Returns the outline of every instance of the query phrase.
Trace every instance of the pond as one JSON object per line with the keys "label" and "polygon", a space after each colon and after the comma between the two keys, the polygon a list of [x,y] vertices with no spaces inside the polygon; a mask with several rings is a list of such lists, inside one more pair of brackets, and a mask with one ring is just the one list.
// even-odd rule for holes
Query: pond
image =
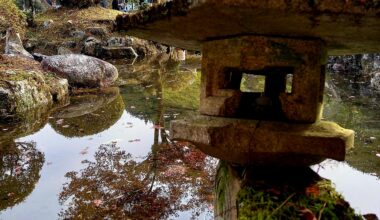
{"label": "pond", "polygon": [[[107,89],[95,93],[83,92],[72,96],[69,105],[57,108],[51,111],[40,109],[28,112],[22,121],[12,124],[0,124],[0,155],[2,159],[0,163],[0,219],[26,219],[105,218],[118,219],[122,218],[141,219],[213,219],[213,184],[217,160],[202,153],[187,143],[173,142],[169,139],[169,124],[171,120],[195,114],[199,104],[200,68],[200,59],[196,58],[181,62],[176,62],[163,57],[154,57],[141,61],[114,61],[120,72],[120,87]],[[347,154],[347,162],[326,161],[311,167],[323,177],[331,179],[337,188],[359,213],[375,213],[380,217],[380,158],[375,155],[380,152],[380,131],[379,96],[369,90],[363,83],[351,82],[349,78],[336,74],[331,74],[326,95],[324,118],[338,122],[343,127],[357,130],[355,147]]]}

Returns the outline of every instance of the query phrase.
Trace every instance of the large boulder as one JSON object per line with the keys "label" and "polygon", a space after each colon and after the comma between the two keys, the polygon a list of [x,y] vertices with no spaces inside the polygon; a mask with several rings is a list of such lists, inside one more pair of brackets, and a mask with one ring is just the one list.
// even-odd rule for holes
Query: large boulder
{"label": "large boulder", "polygon": [[28,52],[24,49],[20,36],[13,28],[8,28],[6,34],[6,39],[5,54],[12,55],[20,55],[29,58],[33,59],[33,56]]}
{"label": "large boulder", "polygon": [[51,56],[44,59],[41,63],[43,69],[57,73],[61,77],[68,79],[70,86],[87,87],[106,87],[111,85],[118,77],[118,71],[116,67],[109,63],[96,58],[84,55],[74,54],[68,54],[66,55],[61,55]]}

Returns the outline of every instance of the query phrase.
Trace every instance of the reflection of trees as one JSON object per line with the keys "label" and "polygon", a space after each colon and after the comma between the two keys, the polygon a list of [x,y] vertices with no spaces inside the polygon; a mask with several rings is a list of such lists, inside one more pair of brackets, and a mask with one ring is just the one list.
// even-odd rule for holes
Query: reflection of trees
{"label": "reflection of trees", "polygon": [[[79,216],[86,216],[86,218],[139,219],[165,219],[179,211],[192,210],[194,215],[205,209],[207,204],[211,204],[212,194],[212,184],[213,180],[210,162],[203,153],[191,149],[180,143],[170,143],[165,128],[165,115],[168,114],[163,102],[162,81],[163,73],[159,70],[155,70],[153,77],[153,94],[155,98],[148,99],[140,92],[133,93],[127,92],[125,96],[135,102],[126,102],[128,111],[140,118],[151,121],[154,125],[153,145],[151,153],[141,162],[134,161],[131,156],[118,148],[115,143],[101,146],[95,156],[95,162],[85,161],[87,167],[79,173],[71,172],[66,175],[70,180],[64,187],[63,191],[60,195],[60,203],[68,202],[68,208],[60,213],[62,218],[75,218]],[[149,102],[148,110],[145,102]]]}
{"label": "reflection of trees", "polygon": [[23,201],[33,190],[40,177],[39,173],[44,163],[44,155],[36,149],[36,144],[33,142],[9,142],[7,143],[0,143],[0,210],[3,210],[9,207],[11,207]]}
{"label": "reflection of trees", "polygon": [[[154,124],[154,130],[152,152],[141,162],[134,160],[131,155],[119,149],[116,144],[102,145],[96,153],[94,162],[84,161],[87,167],[79,172],[70,172],[65,175],[70,179],[60,195],[60,202],[69,206],[59,214],[63,218],[77,218],[83,215],[90,219],[94,218],[129,219],[165,219],[179,211],[192,210],[194,217],[202,211],[208,210],[207,206],[211,204],[212,196],[213,168],[212,160],[204,154],[188,147],[181,143],[170,143],[164,124],[174,117],[174,113],[180,113],[184,110],[165,106],[164,90],[166,85],[179,85],[179,89],[190,82],[184,78],[176,76],[179,67],[178,63],[162,62],[156,60],[156,68],[149,67],[149,71],[138,77],[140,86],[127,86],[122,89],[123,98],[127,111],[134,116]],[[169,70],[175,70],[171,76]],[[181,83],[175,84],[176,79]]]}
{"label": "reflection of trees", "polygon": [[212,172],[208,171],[209,165],[206,155],[178,144],[163,144],[155,146],[152,153],[142,162],[138,162],[132,159],[131,155],[121,150],[114,144],[102,145],[95,154],[95,162],[83,161],[88,166],[79,173],[71,172],[66,174],[70,181],[64,186],[63,191],[60,195],[60,203],[68,202],[68,208],[60,213],[62,218],[76,218],[84,215],[89,219],[102,219],[106,218],[117,219],[165,219],[179,211],[192,210],[194,216],[207,205],[211,203],[212,197]]}
{"label": "reflection of trees", "polygon": [[165,106],[166,120],[169,121],[172,115],[182,113],[187,110],[197,110],[199,97],[199,85],[200,79],[195,70],[189,70],[197,65],[191,64],[187,65],[179,62],[178,61],[158,59],[154,61],[147,61],[150,66],[145,69],[139,68],[139,65],[148,65],[145,63],[135,65],[137,70],[131,71],[125,78],[130,81],[136,81],[137,85],[127,85],[122,88],[123,92],[122,92],[127,111],[134,116],[146,121],[154,122],[155,120],[157,111],[160,111],[161,106]]}
{"label": "reflection of trees", "polygon": [[[377,147],[380,143],[380,128],[379,124],[380,120],[379,109],[379,104],[380,96],[377,95],[367,87],[361,85],[360,88],[354,89],[348,79],[342,76],[332,74],[331,78],[328,82],[332,86],[328,89],[324,104],[324,117],[325,119],[334,121],[344,127],[355,131],[355,147],[347,154],[346,161],[353,167],[366,173],[376,173],[377,176],[380,176],[380,167],[378,164],[376,154]],[[368,138],[375,136],[376,140],[372,141]],[[334,90],[330,89],[334,86]]]}
{"label": "reflection of trees", "polygon": [[[105,130],[112,126],[121,116],[124,110],[124,104],[118,88],[110,89],[98,94],[88,94],[70,97],[70,105],[69,105],[58,110],[54,115],[55,119],[50,121],[51,126],[59,133],[67,137],[79,137],[96,134]],[[63,119],[63,122],[56,123],[59,119]]]}

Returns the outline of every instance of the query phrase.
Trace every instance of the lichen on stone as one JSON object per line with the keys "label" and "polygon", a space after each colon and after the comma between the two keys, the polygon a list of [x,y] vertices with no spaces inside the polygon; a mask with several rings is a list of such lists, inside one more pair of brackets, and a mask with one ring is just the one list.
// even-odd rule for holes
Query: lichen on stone
{"label": "lichen on stone", "polygon": [[68,92],[68,85],[67,80],[61,79],[43,71],[38,63],[20,56],[8,56],[4,55],[0,57],[0,95],[1,99],[0,116],[0,121],[18,120],[24,116],[26,111],[41,106],[52,106],[53,103],[57,102],[61,103],[67,98]]}

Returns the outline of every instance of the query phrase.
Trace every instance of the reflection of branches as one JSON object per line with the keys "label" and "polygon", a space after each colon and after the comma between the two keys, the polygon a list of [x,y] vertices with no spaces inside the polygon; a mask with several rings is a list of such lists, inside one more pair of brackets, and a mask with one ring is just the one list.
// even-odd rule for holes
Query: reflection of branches
{"label": "reflection of branches", "polygon": [[33,191],[34,187],[40,176],[39,173],[44,162],[44,155],[36,149],[36,144],[33,142],[11,142],[0,148],[0,210],[13,206],[21,202]]}
{"label": "reflection of branches", "polygon": [[[95,162],[83,161],[88,166],[79,173],[73,172],[65,174],[69,179],[60,195],[60,202],[68,204],[68,208],[60,213],[61,218],[75,218],[81,216],[88,218],[135,219],[165,219],[179,211],[193,210],[211,203],[212,185],[212,173],[207,173],[204,168],[206,164],[205,155],[186,148],[181,144],[171,145],[167,144],[161,145],[142,162],[137,162],[132,159],[131,155],[121,150],[114,143],[109,145],[101,145],[95,155]],[[190,191],[192,198],[187,198]]]}

